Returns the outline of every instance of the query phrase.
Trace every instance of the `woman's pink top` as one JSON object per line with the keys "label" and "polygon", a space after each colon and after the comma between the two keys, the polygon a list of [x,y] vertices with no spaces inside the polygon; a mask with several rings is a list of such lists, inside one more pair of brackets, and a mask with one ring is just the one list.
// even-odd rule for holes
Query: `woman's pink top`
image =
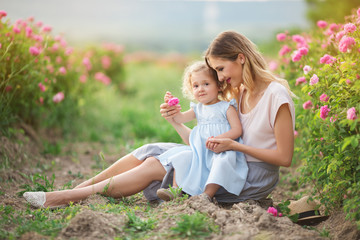
{"label": "woman's pink top", "polygon": [[[264,149],[276,149],[277,146],[274,131],[274,125],[277,113],[280,107],[284,104],[288,104],[292,119],[293,127],[293,131],[295,128],[295,115],[294,104],[286,88],[278,82],[271,82],[268,86],[263,95],[257,104],[249,113],[243,114],[239,110],[239,114],[242,125],[243,131],[242,139],[244,144],[252,147]],[[245,154],[247,162],[262,162],[262,161],[249,155]],[[240,110],[242,96],[240,96],[239,108]]]}

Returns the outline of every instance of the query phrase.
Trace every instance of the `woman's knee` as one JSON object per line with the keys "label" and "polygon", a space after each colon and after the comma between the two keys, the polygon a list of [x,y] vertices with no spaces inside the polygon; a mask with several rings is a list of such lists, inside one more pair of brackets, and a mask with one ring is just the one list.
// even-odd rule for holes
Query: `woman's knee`
{"label": "woman's knee", "polygon": [[146,168],[149,172],[151,174],[153,174],[158,177],[158,180],[162,180],[166,173],[166,171],[162,164],[161,164],[159,160],[154,157],[148,157],[141,166],[142,167]]}

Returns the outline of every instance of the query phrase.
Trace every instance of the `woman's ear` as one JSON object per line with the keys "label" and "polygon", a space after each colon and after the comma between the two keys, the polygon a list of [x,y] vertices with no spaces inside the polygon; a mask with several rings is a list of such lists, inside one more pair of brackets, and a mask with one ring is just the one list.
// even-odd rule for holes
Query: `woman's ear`
{"label": "woman's ear", "polygon": [[240,53],[238,55],[238,59],[241,64],[244,64],[245,62],[245,58],[244,54]]}

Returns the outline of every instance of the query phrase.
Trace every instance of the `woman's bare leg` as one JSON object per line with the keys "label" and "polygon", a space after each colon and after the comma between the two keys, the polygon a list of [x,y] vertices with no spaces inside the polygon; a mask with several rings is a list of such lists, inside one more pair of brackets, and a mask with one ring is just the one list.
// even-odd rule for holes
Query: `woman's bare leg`
{"label": "woman's bare leg", "polygon": [[52,206],[56,206],[82,200],[93,194],[98,193],[116,198],[129,196],[139,192],[146,188],[152,181],[162,180],[166,173],[165,169],[162,165],[156,158],[151,157],[147,159],[140,165],[127,171],[115,176],[92,185],[76,189],[59,191],[49,192],[46,193],[46,201],[44,205],[45,207]]}
{"label": "woman's bare leg", "polygon": [[137,158],[130,154],[128,154],[118,160],[109,167],[101,172],[95,176],[83,182],[75,187],[74,189],[82,188],[88,186],[95,184],[125,172],[138,166],[144,162],[142,161],[137,159]]}

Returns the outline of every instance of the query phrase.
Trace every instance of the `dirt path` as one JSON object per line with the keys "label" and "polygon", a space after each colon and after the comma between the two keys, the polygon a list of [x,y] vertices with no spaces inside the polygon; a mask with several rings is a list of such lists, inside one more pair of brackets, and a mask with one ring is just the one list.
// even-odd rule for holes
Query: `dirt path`
{"label": "dirt path", "polygon": [[[177,225],[175,215],[184,214],[192,214],[200,212],[209,216],[218,227],[219,231],[210,235],[207,239],[329,239],[324,236],[327,231],[332,239],[359,239],[359,231],[350,223],[344,220],[344,214],[340,212],[332,214],[328,220],[311,229],[294,224],[288,217],[274,217],[265,211],[271,202],[263,202],[261,206],[258,202],[252,201],[245,202],[225,207],[206,202],[196,197],[193,197],[184,201],[176,203],[174,202],[164,203],[160,205],[152,205],[150,212],[156,217],[157,221],[153,234],[149,233],[145,239],[166,239],[173,238],[169,233],[169,229]],[[23,174],[33,174],[44,170],[44,166],[33,166],[28,159],[24,160],[24,154],[29,150],[27,158],[38,158],[40,163],[49,165],[46,172],[50,178],[53,172],[55,176],[55,189],[59,189],[65,184],[72,180],[72,187],[101,170],[102,165],[108,166],[120,157],[121,153],[114,155],[105,155],[105,163],[97,156],[103,146],[93,143],[77,143],[63,149],[66,154],[62,156],[54,157],[49,156],[43,157],[34,151],[34,145],[19,148],[7,141],[6,151],[3,147],[1,158],[4,157],[4,152],[11,157],[11,161],[16,161],[16,157],[24,161],[28,163],[14,169],[2,170],[1,174],[0,191],[4,193],[0,197],[0,205],[10,205],[20,210],[26,210],[26,204],[23,198],[17,196],[20,186],[29,181]],[[72,238],[85,239],[112,239],[116,236],[127,236],[123,230],[127,221],[127,216],[123,214],[107,213],[103,211],[91,209],[89,206],[96,204],[108,204],[109,199],[96,195],[80,203],[81,210],[59,234],[59,239],[68,239]],[[282,182],[272,195],[274,204],[286,199],[286,192],[290,190]],[[136,206],[149,207],[141,193],[131,199]],[[21,239],[32,239],[40,237],[38,233],[29,232],[23,235]],[[144,213],[139,207],[134,213],[144,219],[149,218],[149,215]],[[18,156],[19,150],[23,155]]]}

